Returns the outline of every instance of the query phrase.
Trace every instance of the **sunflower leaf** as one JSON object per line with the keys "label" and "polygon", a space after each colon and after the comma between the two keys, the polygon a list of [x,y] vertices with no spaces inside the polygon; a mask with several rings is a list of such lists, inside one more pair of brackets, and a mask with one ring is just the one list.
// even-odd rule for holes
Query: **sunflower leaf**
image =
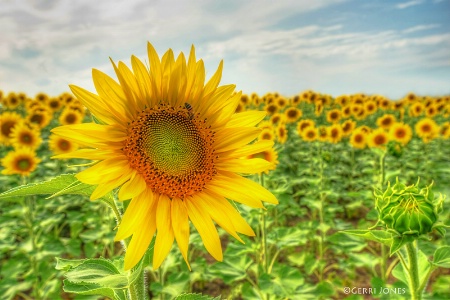
{"label": "sunflower leaf", "polygon": [[220,295],[219,297],[214,297],[214,298],[207,295],[198,294],[190,293],[185,293],[176,297],[175,300],[219,300],[221,299]]}
{"label": "sunflower leaf", "polygon": [[49,198],[65,194],[73,194],[86,196],[90,196],[92,192],[95,188],[95,186],[90,185],[82,183],[75,177],[75,174],[64,174],[45,181],[36,183],[32,183],[16,187],[9,190],[0,194],[0,199],[13,198],[35,195],[40,194],[52,194]]}

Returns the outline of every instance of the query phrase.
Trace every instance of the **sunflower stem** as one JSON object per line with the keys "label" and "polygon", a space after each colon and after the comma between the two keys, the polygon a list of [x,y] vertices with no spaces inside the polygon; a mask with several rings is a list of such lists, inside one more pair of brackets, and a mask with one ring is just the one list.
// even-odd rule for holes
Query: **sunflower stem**
{"label": "sunflower stem", "polygon": [[419,288],[420,282],[419,283],[418,262],[417,251],[415,242],[411,242],[406,244],[407,255],[408,255],[409,270],[408,274],[410,286],[409,286],[412,299],[415,300],[421,300],[422,296],[422,292]]}
{"label": "sunflower stem", "polygon": [[[381,279],[385,282],[387,278],[387,246],[383,244],[381,244],[381,248],[380,267]],[[380,190],[384,190],[385,176],[385,165],[386,151],[383,151],[383,152],[380,157],[379,166],[379,186]]]}
{"label": "sunflower stem", "polygon": [[[269,261],[268,256],[267,238],[266,231],[266,221],[265,214],[266,216],[266,212],[265,210],[262,214],[262,220],[261,235],[262,239],[263,259],[263,269],[266,274],[268,270]],[[264,176],[261,172],[260,177],[260,183],[263,188],[264,186]]]}

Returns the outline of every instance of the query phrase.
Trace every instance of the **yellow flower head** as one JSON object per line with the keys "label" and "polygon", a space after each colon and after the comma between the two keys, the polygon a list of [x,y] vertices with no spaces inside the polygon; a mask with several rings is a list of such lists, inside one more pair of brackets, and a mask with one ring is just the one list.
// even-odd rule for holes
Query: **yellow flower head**
{"label": "yellow flower head", "polygon": [[56,112],[60,110],[63,106],[63,99],[59,97],[53,97],[51,98],[47,98],[47,99],[46,103],[48,108],[53,112]]}
{"label": "yellow flower head", "polygon": [[39,159],[31,148],[20,148],[10,152],[1,160],[1,163],[4,168],[1,173],[6,175],[17,174],[24,176],[28,176],[34,171],[41,160]]}
{"label": "yellow flower head", "polygon": [[409,108],[409,115],[413,117],[417,117],[421,115],[422,114],[424,110],[424,106],[423,104],[419,102],[414,102]]}
{"label": "yellow flower head", "polygon": [[418,136],[423,139],[424,142],[428,142],[433,139],[437,137],[439,133],[439,127],[433,119],[428,118],[424,118],[415,124],[415,131]]}
{"label": "yellow flower head", "polygon": [[264,108],[267,114],[268,115],[270,116],[276,113],[278,110],[279,109],[277,105],[273,103],[268,103]]}
{"label": "yellow flower head", "polygon": [[363,149],[366,147],[367,143],[367,133],[362,130],[358,130],[358,129],[354,131],[353,132],[350,138],[350,143],[354,148]]}
{"label": "yellow flower head", "polygon": [[370,115],[376,112],[378,108],[377,103],[373,100],[369,100],[365,102],[364,103],[363,105],[367,115]]}
{"label": "yellow flower head", "polygon": [[52,118],[52,116],[51,112],[46,109],[36,109],[34,110],[29,112],[26,119],[28,123],[34,125],[32,126],[36,126],[41,129],[47,126],[50,122]]}
{"label": "yellow flower head", "polygon": [[13,128],[11,134],[11,143],[16,149],[20,148],[25,147],[31,148],[32,150],[36,150],[42,142],[42,138],[40,136],[40,131],[35,128],[30,128],[26,123],[20,123]]}
{"label": "yellow flower head", "polygon": [[279,163],[278,159],[278,155],[277,151],[273,148],[272,147],[268,149],[261,152],[252,154],[247,157],[247,159],[252,159],[256,158],[263,159],[267,161],[272,164],[272,168],[269,169],[263,172],[266,174],[268,174],[270,170],[274,170],[278,164]]}
{"label": "yellow flower head", "polygon": [[299,134],[301,134],[305,128],[310,127],[311,125],[311,127],[315,126],[315,124],[313,120],[309,119],[306,119],[299,121],[297,125],[297,130]]}
{"label": "yellow flower head", "polygon": [[378,118],[376,122],[378,126],[384,129],[389,129],[396,121],[396,119],[394,115],[390,114],[386,114]]}
{"label": "yellow flower head", "polygon": [[302,115],[302,111],[299,109],[295,107],[288,107],[290,108],[286,109],[284,113],[285,117],[287,123],[293,123],[297,121]]}
{"label": "yellow flower head", "polygon": [[411,140],[412,136],[412,130],[410,126],[406,124],[400,123],[396,123],[391,126],[391,127],[389,131],[390,139],[398,142],[402,144],[403,145],[405,145]]}
{"label": "yellow flower head", "polygon": [[340,124],[335,124],[328,127],[328,141],[331,143],[337,143],[342,139],[343,135],[343,131]]}
{"label": "yellow flower head", "polygon": [[76,110],[68,108],[65,108],[59,117],[59,122],[61,125],[65,125],[78,124],[82,122],[83,118],[83,114]]}
{"label": "yellow flower head", "polygon": [[7,108],[11,110],[15,110],[22,102],[22,101],[18,96],[18,95],[12,92],[11,91],[5,99],[4,103]]}
{"label": "yellow flower head", "polygon": [[54,134],[49,135],[49,149],[55,154],[61,154],[70,153],[78,149],[78,145],[70,140],[61,137]]}
{"label": "yellow flower head", "polygon": [[310,127],[312,126],[305,128],[305,130],[301,132],[301,137],[304,141],[311,142],[315,141],[318,137],[318,129],[315,127]]}
{"label": "yellow flower head", "polygon": [[22,117],[18,114],[14,112],[5,112],[1,114],[0,115],[0,143],[8,146],[8,145],[12,144],[10,140],[13,128],[20,123],[24,122],[23,121]]}
{"label": "yellow flower head", "polygon": [[112,65],[118,77],[119,83],[99,70],[93,70],[93,81],[98,95],[76,86],[71,86],[72,92],[100,122],[68,125],[51,130],[56,134],[85,148],[66,154],[58,155],[57,158],[83,158],[97,161],[93,166],[77,174],[77,179],[85,183],[97,186],[91,196],[92,200],[102,197],[114,189],[119,187],[118,198],[122,201],[131,199],[120,224],[115,239],[119,241],[132,236],[126,252],[124,266],[127,271],[140,261],[154,236],[153,268],[158,269],[176,240],[182,255],[188,265],[188,250],[190,230],[189,219],[198,231],[208,252],[220,262],[223,258],[221,244],[214,222],[240,241],[239,233],[253,236],[254,232],[228,200],[232,200],[254,207],[263,208],[262,201],[277,203],[277,199],[270,192],[253,181],[240,175],[264,172],[273,168],[273,164],[263,159],[245,157],[271,149],[273,141],[261,141],[252,143],[259,135],[260,129],[255,127],[265,116],[265,112],[249,111],[235,114],[242,93],[233,94],[235,85],[219,86],[223,63],[205,85],[205,70],[203,61],[196,59],[194,46],[187,60],[182,52],[176,59],[170,48],[160,59],[152,45],[148,42],[148,54],[149,68],[133,55],[131,59],[131,69],[121,62]]}
{"label": "yellow flower head", "polygon": [[285,118],[284,114],[279,113],[275,113],[271,116],[270,120],[270,124],[271,122],[272,126],[285,122]]}
{"label": "yellow flower head", "polygon": [[258,137],[259,140],[268,140],[273,141],[275,138],[275,136],[272,128],[264,128],[261,132]]}
{"label": "yellow flower head", "polygon": [[[319,126],[317,130],[317,139],[322,142],[328,141],[328,128],[325,126]],[[307,128],[309,128],[308,126]]]}
{"label": "yellow flower head", "polygon": [[341,124],[342,129],[344,137],[350,135],[355,128],[356,126],[356,122],[352,120],[346,120],[345,122]]}
{"label": "yellow flower head", "polygon": [[341,117],[341,111],[338,109],[334,109],[327,112],[327,122],[332,123],[336,123],[340,121]]}
{"label": "yellow flower head", "polygon": [[374,130],[373,130],[368,137],[368,146],[372,148],[379,148],[385,150],[386,146],[389,141],[389,136],[387,132],[383,129],[382,128],[378,128]]}
{"label": "yellow flower head", "polygon": [[280,144],[284,144],[287,140],[288,136],[288,132],[284,123],[282,123],[278,125],[275,130],[277,138],[277,140]]}

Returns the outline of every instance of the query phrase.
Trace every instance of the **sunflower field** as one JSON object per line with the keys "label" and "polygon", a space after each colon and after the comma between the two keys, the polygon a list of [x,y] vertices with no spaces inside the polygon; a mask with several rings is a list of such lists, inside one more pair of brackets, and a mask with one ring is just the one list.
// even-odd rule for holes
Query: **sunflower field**
{"label": "sunflower field", "polygon": [[[450,96],[421,96],[411,93],[400,99],[389,99],[380,95],[352,94],[335,97],[310,90],[288,97],[275,92],[263,95],[234,93],[232,89],[208,86],[202,91],[214,90],[210,102],[227,92],[225,99],[235,99],[231,121],[241,124],[231,143],[216,125],[223,116],[218,113],[202,117],[208,108],[182,101],[176,105],[153,103],[157,108],[139,108],[142,112],[127,127],[127,142],[123,143],[113,127],[89,131],[121,118],[120,109],[109,117],[87,100],[88,94],[75,87],[71,92],[52,97],[44,92],[31,96],[21,92],[0,92],[0,291],[1,299],[347,299],[450,299],[450,234],[445,229],[450,223]],[[175,129],[201,140],[192,151],[171,161],[154,151],[151,162],[165,170],[191,168],[190,160],[209,157],[200,161],[204,173],[180,177],[174,183],[145,168],[139,149],[151,152],[160,134],[170,134],[170,153],[186,152],[183,145],[177,144],[178,132],[171,134],[172,122]],[[108,159],[118,178],[129,171],[103,145],[125,152],[142,179],[135,172],[116,184],[100,181],[112,174],[98,167]],[[227,173],[231,179],[219,181],[208,195],[221,194],[224,201],[218,203],[203,195],[198,202],[185,200],[201,190],[203,183]],[[232,156],[242,164],[222,167],[224,155]],[[145,215],[155,201],[159,209],[152,215]],[[161,193],[157,200],[144,202],[144,196],[157,199],[150,191]],[[166,213],[172,225],[169,230],[164,230]],[[144,220],[156,218],[156,223],[140,222],[138,215]],[[140,134],[149,130],[156,131],[143,139]],[[217,141],[210,145],[205,142],[215,136]],[[119,63],[119,75],[127,73]],[[147,288],[139,292],[139,281]],[[122,87],[127,79],[118,76]],[[219,110],[228,111],[231,106],[222,106]],[[262,198],[256,202],[252,193]],[[175,239],[179,247],[171,247]],[[105,96],[97,87],[100,98]],[[88,166],[95,171],[86,173]]]}

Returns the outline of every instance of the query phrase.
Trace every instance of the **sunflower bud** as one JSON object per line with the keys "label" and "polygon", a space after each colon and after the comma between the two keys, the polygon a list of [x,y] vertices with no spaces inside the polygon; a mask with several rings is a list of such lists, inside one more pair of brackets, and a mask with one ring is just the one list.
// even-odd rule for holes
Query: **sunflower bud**
{"label": "sunflower bud", "polygon": [[435,198],[431,189],[432,184],[421,189],[418,188],[419,181],[415,185],[407,186],[399,182],[397,177],[396,184],[391,187],[390,184],[383,194],[381,191],[375,192],[376,202],[376,208],[379,214],[379,221],[385,224],[387,229],[401,235],[408,235],[415,238],[421,235],[425,235],[431,232],[434,227],[439,227],[438,218],[439,214],[442,210],[443,202],[443,197]]}

